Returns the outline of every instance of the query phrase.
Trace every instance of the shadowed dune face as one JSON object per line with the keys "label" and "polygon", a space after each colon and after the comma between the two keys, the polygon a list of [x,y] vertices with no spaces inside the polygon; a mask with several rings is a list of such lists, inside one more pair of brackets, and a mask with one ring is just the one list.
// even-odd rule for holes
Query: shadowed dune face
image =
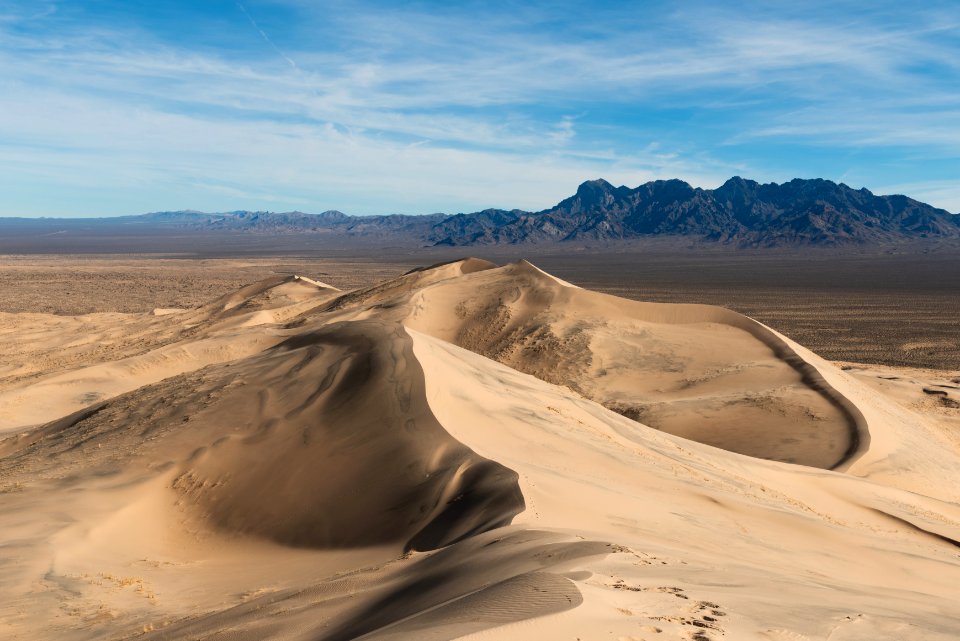
{"label": "shadowed dune face", "polygon": [[[719,307],[636,303],[580,290],[523,262],[500,267],[469,259],[411,272],[375,287],[344,293],[290,275],[256,283],[199,308],[160,316],[89,319],[97,337],[115,332],[119,345],[104,361],[86,347],[45,377],[21,371],[15,390],[50,403],[41,410],[60,418],[28,430],[15,411],[8,417],[17,432],[0,440],[0,618],[15,638],[104,638],[281,640],[450,639],[480,632],[488,639],[593,637],[652,638],[837,639],[856,612],[859,638],[956,639],[957,624],[943,625],[942,614],[960,598],[956,551],[960,514],[954,502],[956,449],[918,421],[773,330]],[[782,593],[795,612],[787,619],[767,595]],[[76,412],[77,394],[108,390]],[[105,372],[131,379],[98,389]],[[747,614],[727,619],[721,596]]]}
{"label": "shadowed dune face", "polygon": [[[410,338],[398,323],[358,320],[305,331],[256,356],[165,381],[54,422],[21,438],[11,438],[0,445],[0,453],[38,462],[38,475],[56,474],[48,461],[56,460],[58,469],[100,469],[99,475],[129,474],[147,454],[168,461],[155,469],[166,470],[171,464],[179,470],[172,482],[178,506],[198,522],[233,535],[251,535],[288,545],[321,549],[391,545],[407,550],[433,550],[474,534],[509,523],[525,506],[513,471],[477,455],[451,437],[432,415],[424,396],[422,369],[412,354]],[[122,444],[112,458],[105,458],[102,443]],[[18,458],[6,458],[2,467],[17,466]],[[371,527],[370,514],[378,515]]]}
{"label": "shadowed dune face", "polygon": [[[289,545],[325,548],[402,543],[405,549],[425,550],[439,548],[469,535],[506,524],[524,507],[515,472],[480,457],[450,437],[431,414],[424,397],[422,373],[411,351],[411,341],[400,326],[372,321],[340,323],[293,337],[266,353],[221,371],[222,381],[232,380],[235,387],[197,415],[195,421],[213,420],[222,422],[227,415],[244,436],[229,434],[191,461],[173,483],[183,503],[192,505],[218,527],[235,532],[258,535]],[[376,527],[370,527],[369,514],[381,515]],[[223,383],[208,381],[215,390]]]}
{"label": "shadowed dune face", "polygon": [[316,641],[348,641],[376,632],[380,639],[416,639],[447,640],[514,621],[565,611],[583,602],[574,582],[560,574],[565,567],[591,557],[605,556],[611,552],[613,545],[591,541],[562,541],[554,534],[532,530],[500,532],[495,539],[489,534],[446,549],[419,562],[418,572],[395,577],[384,583],[365,607],[351,612],[341,620],[333,622],[330,630],[318,637]]}
{"label": "shadowed dune face", "polygon": [[[320,641],[345,641],[358,638],[447,640],[508,624],[570,610],[584,601],[569,573],[582,578],[585,573],[571,573],[569,568],[609,555],[615,548],[610,544],[584,540],[571,541],[557,533],[510,527],[469,537],[431,555],[410,560],[407,567],[366,568],[343,576],[330,577],[306,589],[282,591],[257,597],[227,610],[175,623],[163,630],[137,637],[152,641],[205,638],[229,629],[229,638],[239,641],[258,641],[269,638],[289,638],[289,629],[298,631],[292,638]],[[343,599],[344,592],[363,598]]]}

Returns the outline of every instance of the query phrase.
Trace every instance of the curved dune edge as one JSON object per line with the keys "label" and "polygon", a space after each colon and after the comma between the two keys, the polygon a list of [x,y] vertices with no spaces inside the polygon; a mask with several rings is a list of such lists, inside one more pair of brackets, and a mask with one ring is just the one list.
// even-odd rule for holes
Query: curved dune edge
{"label": "curved dune edge", "polygon": [[[427,396],[434,414],[454,437],[475,451],[517,470],[528,508],[514,520],[517,525],[554,530],[616,543],[618,553],[578,566],[591,575],[577,583],[585,603],[569,612],[484,633],[483,639],[597,637],[597,633],[627,635],[656,628],[683,638],[700,624],[708,638],[765,639],[828,639],[843,625],[847,611],[860,613],[863,633],[881,638],[949,639],[960,627],[947,626],[935,612],[959,594],[960,563],[953,543],[960,534],[960,506],[836,472],[755,459],[703,445],[647,428],[568,391],[413,330],[415,353],[425,372]],[[924,604],[920,612],[897,600]],[[815,582],[783,579],[815,575]],[[930,557],[915,558],[918,543]],[[735,618],[712,615],[714,609]]]}
{"label": "curved dune edge", "polygon": [[[250,308],[249,301],[278,288],[297,286],[316,291],[317,287],[305,288],[306,281],[296,276],[278,276],[246,287],[205,306],[188,317],[190,323],[204,328],[196,338],[125,359],[52,375],[0,393],[0,428],[16,429],[25,425],[41,423],[80,409],[91,402],[102,400],[170,376],[192,371],[213,363],[235,360],[280,342],[284,337],[274,331],[252,336],[246,329],[258,325],[269,325],[318,309],[325,310],[341,308],[429,290],[438,284],[447,283],[467,275],[490,270],[529,273],[566,289],[571,287],[523,260],[498,269],[494,264],[476,259],[466,259],[412,271],[403,278],[360,292],[344,294],[331,290],[318,297],[311,294],[307,301],[284,305],[282,313]],[[809,387],[826,398],[847,417],[850,444],[841,459],[826,466],[833,467],[844,464],[855,452],[864,450],[870,435],[859,411],[836,391],[772,331],[747,318],[720,308],[694,305],[667,306],[629,301],[633,308],[642,307],[646,317],[653,321],[677,324],[703,322],[719,322],[744,330],[769,347],[784,361],[799,372]],[[36,402],[41,399],[59,398],[58,403]]]}
{"label": "curved dune edge", "polygon": [[[947,502],[959,486],[955,451],[914,413],[893,403],[775,331],[723,308],[630,302],[569,287],[523,261],[504,268],[476,259],[427,268],[370,289],[343,294],[282,278],[255,284],[192,312],[149,321],[186,323],[189,340],[264,340],[264,349],[152,382],[0,443],[0,619],[14,639],[103,637],[165,639],[225,636],[236,639],[481,639],[654,638],[773,640],[869,638],[956,639],[960,623],[948,616],[960,598],[960,506]],[[551,314],[578,297],[603,312],[625,306],[662,325],[690,325],[702,335],[760,343],[820,394],[830,394],[870,431],[841,466],[846,473],[749,457],[652,429],[580,394],[453,344],[473,310],[459,304],[493,281],[495,303],[529,294]],[[418,314],[435,322],[423,333],[410,325]],[[564,347],[565,325],[545,345]],[[691,339],[693,333],[666,333],[657,340]],[[565,355],[575,354],[585,343],[573,341]]]}
{"label": "curved dune edge", "polygon": [[[572,296],[585,297],[602,305],[608,301],[651,322],[680,326],[699,323],[720,323],[745,332],[764,345],[802,378],[805,384],[822,396],[845,417],[845,429],[850,441],[840,457],[827,467],[859,476],[879,479],[892,485],[950,501],[960,500],[960,481],[951,456],[954,447],[937,428],[918,415],[862,385],[836,367],[774,330],[750,318],[720,307],[692,304],[668,304],[631,301],[585,290],[559,287],[558,304],[568,304]],[[520,261],[493,270],[467,276],[463,283],[464,288],[475,288],[477,279],[494,278],[498,271],[506,276],[529,274],[546,282],[559,285],[554,279],[526,261]],[[460,287],[456,280],[442,279],[418,291],[413,303],[414,313],[424,315],[437,308],[422,301],[435,292]],[[456,330],[421,326],[414,316],[403,321],[407,327],[457,344]],[[938,478],[957,479],[950,483],[930,482]]]}
{"label": "curved dune edge", "polygon": [[194,523],[230,536],[253,537],[292,547],[327,549],[394,546],[398,552],[435,550],[482,532],[507,525],[524,506],[513,472],[477,455],[450,437],[431,414],[424,397],[422,371],[413,355],[411,339],[398,324],[368,320],[338,323],[301,333],[257,355],[189,375],[171,378],[91,406],[42,427],[0,442],[0,469],[5,477],[19,471],[38,485],[66,474],[67,486],[79,479],[125,477],[134,484],[174,469],[170,487],[179,509]]}
{"label": "curved dune edge", "polygon": [[861,414],[863,423],[860,447],[837,471],[871,479],[945,501],[960,502],[960,492],[955,445],[932,423],[923,415],[912,411],[867,387],[814,353],[773,330],[769,330],[792,348],[803,360],[816,369],[827,383],[847,400]]}
{"label": "curved dune edge", "polygon": [[[454,343],[551,382],[568,385],[584,395],[658,429],[742,453],[827,468],[841,466],[870,439],[860,412],[775,333],[753,320],[726,309],[703,305],[672,305],[631,301],[575,288],[550,276],[524,260],[459,280],[444,280],[419,289],[411,300],[412,314],[403,321],[408,327]],[[638,351],[636,358],[661,357],[659,350],[673,360],[665,368],[690,368],[683,361],[700,357],[683,343],[692,339],[706,352],[714,352],[688,376],[705,375],[704,395],[692,396],[678,388],[661,403],[667,422],[631,408],[631,402],[656,403],[659,382],[656,371],[647,371],[646,381],[634,380],[650,389],[638,393],[633,401],[628,391],[631,364],[618,353],[625,349]],[[805,450],[778,445],[765,453],[761,443],[782,439],[785,444],[797,422],[807,420],[797,409],[809,401],[799,395],[805,390],[822,399],[820,408],[811,408],[820,424],[804,426],[804,438],[826,442],[825,435],[814,432],[829,427],[836,432],[832,438],[846,441],[834,454],[825,453],[818,443],[801,445]],[[723,344],[733,339],[763,362],[744,362],[742,375],[751,376],[757,401],[734,380],[706,392],[715,366],[737,367],[740,348]],[[766,434],[761,430],[753,441],[730,442],[702,427],[691,431],[686,427],[699,420],[706,428],[725,419],[728,430],[743,431],[743,422],[772,422]],[[608,371],[594,366],[597,359],[617,359],[621,391],[611,397],[603,387]],[[764,384],[761,369],[775,366],[792,373],[795,383],[783,373],[776,374],[781,383]],[[719,325],[742,333],[739,338],[730,333],[713,337]],[[723,407],[742,398],[744,411]],[[825,425],[821,412],[837,414],[828,420],[837,426]],[[780,409],[794,414],[788,419],[777,418]],[[617,322],[624,333],[605,326]],[[676,426],[678,411],[687,415]],[[709,419],[698,418],[705,411]]]}
{"label": "curved dune edge", "polygon": [[[48,567],[40,592],[69,604],[82,625],[58,624],[49,610],[21,627],[26,637],[83,638],[83,629],[103,630],[116,617],[122,631],[141,621],[147,638],[170,639],[226,633],[237,639],[287,638],[291,630],[309,630],[312,639],[349,639],[372,633],[379,638],[446,638],[565,610],[582,602],[577,586],[563,573],[579,559],[609,554],[611,545],[520,528],[503,528],[523,506],[515,473],[470,451],[444,431],[426,406],[422,372],[411,351],[413,343],[400,324],[365,320],[335,323],[299,334],[257,355],[146,386],[3,442],[0,477],[21,468],[26,487],[5,504],[5,515],[17,520],[54,511],[63,523],[26,546],[21,557]],[[24,594],[7,601],[21,611],[45,604],[28,566],[8,562],[6,580],[23,586]],[[234,587],[266,582],[291,587],[256,590],[238,603]],[[111,592],[111,581],[154,601],[131,603]],[[82,488],[82,503],[64,501]],[[96,599],[111,606],[89,612]],[[396,559],[403,552],[414,554],[403,563]]]}
{"label": "curved dune edge", "polygon": [[778,357],[798,371],[807,385],[830,400],[844,415],[848,421],[850,443],[844,455],[830,469],[841,471],[847,470],[857,458],[862,457],[870,448],[870,426],[860,407],[833,385],[823,371],[830,366],[823,362],[819,368],[812,360],[801,355],[797,344],[763,324],[751,318],[735,313],[730,322],[736,320],[736,325],[746,330],[770,347]]}

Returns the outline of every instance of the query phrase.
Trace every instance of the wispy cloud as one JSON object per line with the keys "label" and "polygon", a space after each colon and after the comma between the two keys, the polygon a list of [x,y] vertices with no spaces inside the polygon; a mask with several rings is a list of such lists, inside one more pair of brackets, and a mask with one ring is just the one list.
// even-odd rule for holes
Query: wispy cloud
{"label": "wispy cloud", "polygon": [[[174,206],[339,208],[360,213],[393,210],[416,212],[501,206],[542,207],[567,194],[581,179],[599,176],[633,185],[650,178],[679,177],[710,187],[734,172],[765,180],[804,175],[840,176],[853,161],[867,186],[891,184],[910,160],[913,173],[938,181],[960,173],[960,104],[954,88],[960,77],[956,24],[933,4],[923,11],[849,11],[839,19],[828,11],[774,12],[763,4],[745,13],[724,12],[707,6],[639,12],[621,7],[570,5],[566,14],[533,6],[488,13],[453,5],[417,10],[380,6],[302,3],[262,4],[236,3],[236,27],[211,44],[144,25],[53,14],[30,21],[0,21],[0,161],[13,188],[21,172],[31,185],[64,185],[64,195],[83,192],[76,171],[89,183],[87,211],[108,188],[123,196],[99,201],[108,213]],[[57,189],[39,189],[32,205],[21,186],[22,201],[4,205],[43,213],[69,213],[71,198],[52,199]],[[245,41],[251,26],[277,56]],[[284,26],[275,41],[262,27],[266,23]],[[872,156],[833,158],[872,148]]]}
{"label": "wispy cloud", "polygon": [[6,6],[0,5],[0,23],[22,23],[42,19],[48,17],[56,12],[56,6],[52,4],[43,5],[38,3],[26,7],[20,6]]}

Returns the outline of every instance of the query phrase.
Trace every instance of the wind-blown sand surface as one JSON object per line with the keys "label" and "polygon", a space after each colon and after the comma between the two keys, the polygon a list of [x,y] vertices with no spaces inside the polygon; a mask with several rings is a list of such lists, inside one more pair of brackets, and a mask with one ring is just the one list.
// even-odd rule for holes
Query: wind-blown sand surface
{"label": "wind-blown sand surface", "polygon": [[471,258],[419,270],[373,287],[345,292],[307,278],[277,275],[197,308],[140,314],[0,315],[0,633],[3,639],[571,639],[803,640],[952,639],[960,638],[960,468],[958,461],[960,381],[920,372],[833,365],[758,322],[719,307],[632,302],[571,286],[523,261],[503,266]]}

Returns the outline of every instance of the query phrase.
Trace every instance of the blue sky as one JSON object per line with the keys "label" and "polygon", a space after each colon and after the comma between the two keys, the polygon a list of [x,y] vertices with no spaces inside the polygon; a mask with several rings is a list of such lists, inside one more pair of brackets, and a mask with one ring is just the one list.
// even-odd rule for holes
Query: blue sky
{"label": "blue sky", "polygon": [[724,3],[314,2],[306,0],[177,2],[101,1],[52,3],[0,1],[0,215],[104,216],[186,208],[213,211],[248,209],[320,211],[333,208],[355,214],[475,211],[487,207],[542,209],[571,194],[582,180],[600,177],[631,187],[652,179],[680,177],[697,186],[714,187],[733,175],[778,182],[797,177],[823,177],[882,193],[904,193],[955,212],[960,211],[960,5],[954,0],[913,8],[904,2],[800,2]]}

